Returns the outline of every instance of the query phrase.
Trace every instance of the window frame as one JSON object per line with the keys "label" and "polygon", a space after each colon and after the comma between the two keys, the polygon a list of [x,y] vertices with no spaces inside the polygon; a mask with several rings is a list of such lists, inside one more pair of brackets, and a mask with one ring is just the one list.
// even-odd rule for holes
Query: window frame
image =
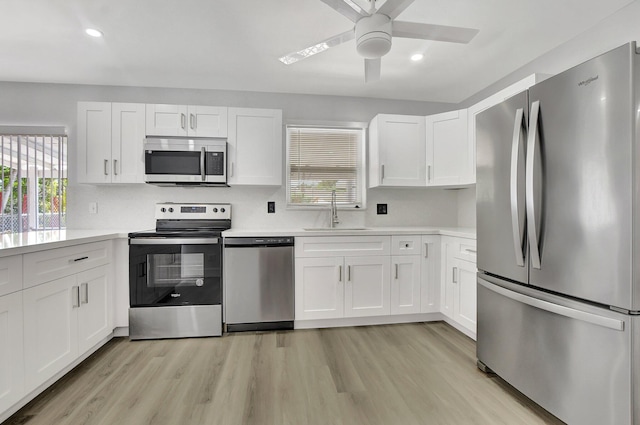
{"label": "window frame", "polygon": [[345,122],[323,121],[288,121],[285,125],[285,139],[286,147],[285,151],[286,197],[286,209],[291,210],[325,210],[331,207],[329,203],[313,204],[291,203],[291,174],[290,151],[291,146],[289,128],[330,129],[345,129],[358,130],[362,132],[360,144],[358,148],[359,156],[357,163],[358,168],[356,180],[358,186],[357,191],[361,194],[359,202],[350,204],[338,203],[336,209],[343,210],[361,210],[363,211],[367,209],[367,170],[366,165],[368,141],[368,123],[364,122]]}

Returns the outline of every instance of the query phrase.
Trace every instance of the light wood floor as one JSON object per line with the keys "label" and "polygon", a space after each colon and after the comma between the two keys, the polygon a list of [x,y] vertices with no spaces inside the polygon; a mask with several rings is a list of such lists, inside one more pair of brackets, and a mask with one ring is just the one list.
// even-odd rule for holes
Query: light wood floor
{"label": "light wood floor", "polygon": [[438,322],[410,324],[264,333],[240,333],[214,338],[144,341],[130,341],[125,338],[116,338],[8,420],[5,425],[151,424],[155,425],[228,424],[232,425],[377,424],[407,425],[416,424],[560,424],[554,418],[497,378],[484,375],[475,366],[475,343],[446,324]]}

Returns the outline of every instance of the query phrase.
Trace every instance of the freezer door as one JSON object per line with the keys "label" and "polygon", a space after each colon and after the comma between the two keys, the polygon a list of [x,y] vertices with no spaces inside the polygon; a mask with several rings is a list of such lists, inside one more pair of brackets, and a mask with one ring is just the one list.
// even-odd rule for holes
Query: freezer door
{"label": "freezer door", "polygon": [[632,82],[634,46],[626,45],[535,85],[529,90],[530,114],[527,167],[527,203],[531,266],[529,281],[531,285],[594,302],[630,310],[638,310],[631,300],[632,186],[632,132],[634,121]]}
{"label": "freezer door", "polygon": [[566,423],[586,425],[617,424],[638,424],[632,417],[633,411],[632,371],[638,362],[632,355],[632,333],[637,334],[637,318],[555,296],[524,286],[478,277],[478,308],[477,355],[479,360],[517,389]]}
{"label": "freezer door", "polygon": [[477,244],[478,248],[477,269],[515,281],[526,283],[528,276],[528,265],[525,235],[525,162],[526,126],[528,112],[527,93],[523,92],[479,114],[476,121],[477,165]]}

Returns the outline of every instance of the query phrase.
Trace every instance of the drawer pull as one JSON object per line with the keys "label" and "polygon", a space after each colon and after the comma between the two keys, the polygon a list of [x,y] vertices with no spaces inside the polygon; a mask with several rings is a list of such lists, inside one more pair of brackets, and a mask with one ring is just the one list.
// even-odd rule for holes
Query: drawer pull
{"label": "drawer pull", "polygon": [[476,254],[477,252],[477,250],[473,249],[465,249],[465,251],[471,253]]}
{"label": "drawer pull", "polygon": [[69,261],[71,262],[77,262],[85,260],[89,258],[88,256],[83,256],[85,257],[81,257],[71,260]]}
{"label": "drawer pull", "polygon": [[458,278],[457,274],[458,270],[458,267],[453,267],[453,274],[452,279],[453,283],[458,283]]}
{"label": "drawer pull", "polygon": [[342,281],[342,266],[338,266],[339,276],[339,281]]}
{"label": "drawer pull", "polygon": [[424,257],[427,258],[429,257],[429,243],[425,243],[424,246],[425,244],[425,253]]}
{"label": "drawer pull", "polygon": [[397,281],[398,277],[398,265],[397,263],[393,266],[395,266],[395,278]]}

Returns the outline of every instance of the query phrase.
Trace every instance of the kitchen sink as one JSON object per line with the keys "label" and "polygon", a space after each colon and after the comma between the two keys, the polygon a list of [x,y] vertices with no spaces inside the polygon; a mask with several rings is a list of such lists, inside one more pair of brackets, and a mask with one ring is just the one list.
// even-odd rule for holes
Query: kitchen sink
{"label": "kitchen sink", "polygon": [[305,228],[302,230],[309,231],[357,231],[370,230],[369,228],[363,227],[354,227],[348,228],[344,227],[336,228],[322,227],[318,227],[316,228]]}

